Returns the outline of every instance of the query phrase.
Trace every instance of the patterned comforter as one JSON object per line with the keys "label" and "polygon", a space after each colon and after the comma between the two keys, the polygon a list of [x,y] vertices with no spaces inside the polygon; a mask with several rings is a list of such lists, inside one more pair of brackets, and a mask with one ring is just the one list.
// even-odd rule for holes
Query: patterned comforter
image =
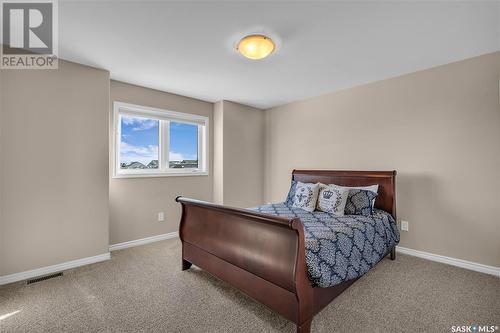
{"label": "patterned comforter", "polygon": [[250,209],[263,213],[287,217],[299,217],[304,226],[305,235],[306,261],[310,280],[314,286],[329,287],[361,276],[378,263],[389,250],[399,242],[399,233],[393,218],[389,213],[375,208],[374,214],[370,216],[352,215],[338,216],[320,211],[308,212],[302,209],[288,206],[284,203],[265,205]]}

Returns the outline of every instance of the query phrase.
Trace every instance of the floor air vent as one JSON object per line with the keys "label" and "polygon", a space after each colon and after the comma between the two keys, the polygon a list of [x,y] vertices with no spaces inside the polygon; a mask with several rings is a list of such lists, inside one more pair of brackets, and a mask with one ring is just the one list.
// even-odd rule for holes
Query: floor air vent
{"label": "floor air vent", "polygon": [[40,277],[28,280],[27,281],[28,286],[30,284],[31,284],[46,280],[57,277],[62,276],[63,276],[63,272],[58,272],[60,273],[56,273]]}

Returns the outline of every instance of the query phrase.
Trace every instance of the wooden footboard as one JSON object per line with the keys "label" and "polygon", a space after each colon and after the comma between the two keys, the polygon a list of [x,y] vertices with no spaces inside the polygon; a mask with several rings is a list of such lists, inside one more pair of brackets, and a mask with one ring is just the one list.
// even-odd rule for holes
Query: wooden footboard
{"label": "wooden footboard", "polygon": [[179,233],[182,244],[182,269],[188,269],[191,263],[219,278],[231,284],[246,294],[269,307],[295,323],[306,333],[306,328],[313,316],[313,290],[308,279],[305,258],[304,233],[303,226],[298,218],[292,219],[257,213],[251,211],[227,207],[181,197],[175,200],[183,205]]}

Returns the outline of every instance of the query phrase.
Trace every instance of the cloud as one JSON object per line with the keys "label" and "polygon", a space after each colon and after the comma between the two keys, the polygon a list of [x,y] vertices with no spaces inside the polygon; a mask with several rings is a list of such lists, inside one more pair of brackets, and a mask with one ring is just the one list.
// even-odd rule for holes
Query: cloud
{"label": "cloud", "polygon": [[138,131],[147,130],[156,127],[158,127],[159,121],[154,119],[142,118],[131,116],[122,115],[122,123],[128,126],[134,126],[131,131]]}
{"label": "cloud", "polygon": [[158,160],[158,145],[138,146],[132,145],[122,141],[120,148],[120,163],[127,163],[134,162],[136,161],[146,165],[152,160]]}
{"label": "cloud", "polygon": [[169,154],[169,160],[172,161],[192,160],[196,160],[197,158],[198,157],[194,154],[185,154],[179,153],[172,151],[170,151]]}

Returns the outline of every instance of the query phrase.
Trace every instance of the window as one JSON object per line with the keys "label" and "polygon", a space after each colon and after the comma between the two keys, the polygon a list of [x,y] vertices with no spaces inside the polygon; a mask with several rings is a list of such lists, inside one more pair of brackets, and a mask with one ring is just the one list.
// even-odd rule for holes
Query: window
{"label": "window", "polygon": [[114,102],[114,177],[135,177],[181,175],[200,175],[207,174],[208,117],[206,117],[133,105],[119,102]]}

